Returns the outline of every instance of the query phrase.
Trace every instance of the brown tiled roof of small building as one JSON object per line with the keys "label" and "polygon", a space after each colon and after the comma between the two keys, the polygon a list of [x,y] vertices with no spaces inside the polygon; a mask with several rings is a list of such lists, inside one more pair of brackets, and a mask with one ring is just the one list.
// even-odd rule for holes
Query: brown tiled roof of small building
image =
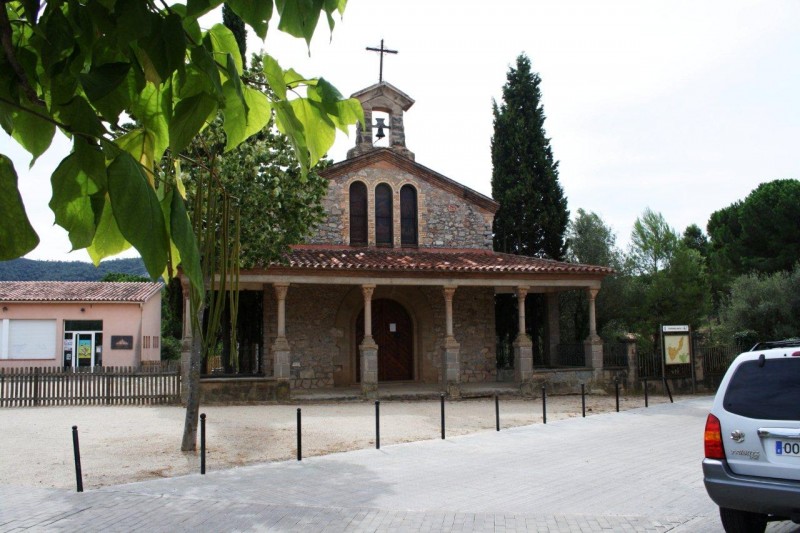
{"label": "brown tiled roof of small building", "polygon": [[545,259],[507,254],[478,249],[396,249],[333,247],[302,245],[294,247],[283,265],[271,265],[271,267],[306,270],[371,271],[434,273],[481,273],[574,274],[607,275],[613,273],[612,269],[607,267],[561,262]]}
{"label": "brown tiled roof of small building", "polygon": [[163,284],[156,282],[91,282],[13,281],[11,282],[0,282],[0,301],[13,302],[117,302],[136,303],[145,302],[161,290]]}

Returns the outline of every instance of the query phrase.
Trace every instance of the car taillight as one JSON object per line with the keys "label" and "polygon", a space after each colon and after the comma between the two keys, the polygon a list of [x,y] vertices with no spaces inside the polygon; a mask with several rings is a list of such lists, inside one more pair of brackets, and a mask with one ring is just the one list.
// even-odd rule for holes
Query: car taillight
{"label": "car taillight", "polygon": [[709,414],[707,418],[704,435],[704,439],[705,457],[708,459],[724,459],[725,457],[721,434],[721,428],[719,419],[712,414]]}

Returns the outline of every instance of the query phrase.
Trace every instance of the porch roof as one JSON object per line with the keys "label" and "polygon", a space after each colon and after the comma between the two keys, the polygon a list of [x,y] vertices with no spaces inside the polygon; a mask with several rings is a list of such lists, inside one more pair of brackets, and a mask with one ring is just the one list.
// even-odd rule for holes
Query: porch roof
{"label": "porch roof", "polygon": [[341,282],[360,283],[371,280],[394,284],[440,284],[450,282],[460,284],[495,285],[545,284],[556,286],[579,286],[598,285],[603,278],[614,272],[610,267],[570,263],[501,253],[480,249],[449,249],[445,248],[403,249],[362,248],[349,246],[297,245],[287,254],[283,263],[273,263],[264,267],[242,271],[240,281],[259,281],[268,282],[287,281],[295,283]]}

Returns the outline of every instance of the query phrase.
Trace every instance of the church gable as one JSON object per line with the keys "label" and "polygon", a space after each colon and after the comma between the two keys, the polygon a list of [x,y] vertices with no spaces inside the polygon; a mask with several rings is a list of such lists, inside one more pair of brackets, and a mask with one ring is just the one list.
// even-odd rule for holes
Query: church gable
{"label": "church gable", "polygon": [[[364,123],[357,126],[356,146],[348,152],[347,159],[324,170],[321,175],[329,180],[328,193],[323,203],[327,216],[307,243],[319,245],[335,245],[389,248],[413,248],[492,249],[492,230],[493,218],[499,206],[496,202],[414,161],[414,154],[405,145],[404,114],[415,102],[407,95],[382,79],[379,83],[353,94],[361,103],[364,113]],[[388,115],[388,124],[385,118],[373,117],[373,112]],[[391,53],[382,47],[374,51]]]}
{"label": "church gable", "polygon": [[321,173],[329,180],[328,194],[323,202],[327,217],[318,227],[314,235],[306,241],[310,244],[362,246],[396,248],[474,248],[491,250],[492,246],[492,220],[498,204],[484,196],[387,149],[379,149],[333,166]]}

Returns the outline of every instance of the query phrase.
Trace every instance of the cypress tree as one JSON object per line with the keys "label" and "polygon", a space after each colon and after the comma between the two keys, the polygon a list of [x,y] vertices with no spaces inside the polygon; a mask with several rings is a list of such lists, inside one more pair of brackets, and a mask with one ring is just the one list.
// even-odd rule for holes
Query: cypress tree
{"label": "cypress tree", "polygon": [[524,53],[516,59],[516,66],[509,69],[503,91],[503,100],[500,106],[493,100],[494,132],[491,143],[493,168],[492,183],[492,197],[501,204],[494,220],[494,249],[500,252],[562,260],[566,251],[564,237],[569,218],[566,199],[558,180],[558,163],[554,158],[544,127],[545,115],[541,102],[540,79],[538,73],[532,72],[530,60]]}
{"label": "cypress tree", "polygon": [[237,42],[241,57],[243,66],[246,68],[247,63],[246,56],[246,28],[243,20],[225,3],[222,11],[223,19],[223,23],[233,34]]}
{"label": "cypress tree", "polygon": [[[540,78],[538,73],[532,72],[529,58],[521,53],[516,59],[516,66],[509,69],[503,91],[503,100],[500,106],[493,100],[494,132],[491,143],[493,168],[492,181],[492,196],[500,205],[493,224],[495,251],[561,260],[566,253],[565,234],[569,218],[566,200],[558,180],[558,163],[554,158],[544,127],[545,115],[541,103]],[[498,340],[498,367],[507,368],[511,365],[512,341],[517,335],[517,301],[509,295],[497,295],[495,309]],[[534,345],[534,365],[539,366],[548,364],[544,342],[544,324],[540,317],[546,316],[543,295],[530,294],[526,300],[526,331],[532,338]]]}

